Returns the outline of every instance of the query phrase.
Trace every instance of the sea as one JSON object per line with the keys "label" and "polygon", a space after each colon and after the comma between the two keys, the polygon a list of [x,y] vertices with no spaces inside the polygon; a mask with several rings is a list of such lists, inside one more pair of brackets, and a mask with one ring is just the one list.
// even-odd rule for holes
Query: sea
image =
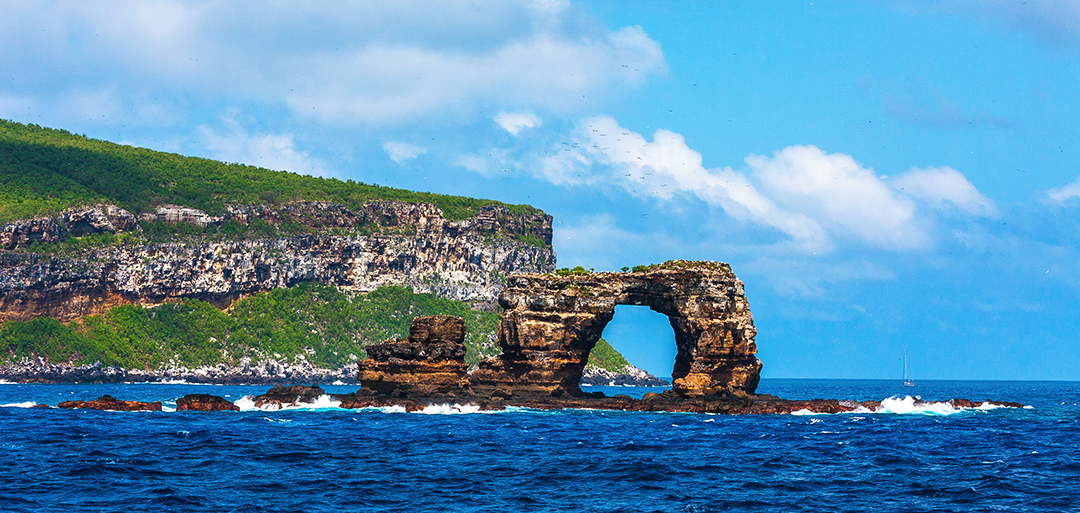
{"label": "sea", "polygon": [[[222,386],[187,384],[48,385],[0,384],[0,512],[138,512],[547,511],[652,512],[772,511],[795,512],[879,511],[914,512],[1047,512],[1080,511],[1080,382],[920,381],[912,388],[895,381],[763,379],[758,391],[792,399],[834,398],[884,401],[880,411],[827,415],[720,415],[582,410],[544,411],[517,408],[483,413],[468,405],[446,405],[411,414],[398,409],[343,410],[327,399],[303,408],[270,411],[256,409],[248,396],[266,391],[268,386]],[[114,412],[28,408],[33,404],[97,398],[106,393],[125,400],[163,401],[166,412]],[[240,412],[173,412],[176,398],[189,393],[219,394],[244,407]],[[955,409],[941,402],[952,397],[1023,402],[1025,408]],[[639,396],[658,388],[590,387],[590,391]],[[325,386],[329,392],[350,392],[356,386]]]}

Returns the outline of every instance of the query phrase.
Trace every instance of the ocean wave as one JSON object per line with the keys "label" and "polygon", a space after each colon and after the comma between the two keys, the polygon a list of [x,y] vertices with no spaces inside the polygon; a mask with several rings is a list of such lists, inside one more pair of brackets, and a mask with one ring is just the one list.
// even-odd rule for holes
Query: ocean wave
{"label": "ocean wave", "polygon": [[14,403],[0,404],[0,407],[11,408],[32,408],[38,404],[32,401],[25,401],[27,402]]}
{"label": "ocean wave", "polygon": [[875,413],[912,414],[931,415],[942,416],[955,414],[970,408],[958,408],[947,402],[929,402],[920,400],[911,396],[906,396],[902,398],[896,396],[881,400],[881,405]]}
{"label": "ocean wave", "polygon": [[255,405],[254,396],[248,395],[234,402],[240,409],[240,411],[270,411],[303,410],[340,409],[341,402],[324,393],[314,401],[307,403],[298,403],[280,406],[276,404],[266,405],[260,407]]}
{"label": "ocean wave", "polygon": [[904,396],[894,396],[882,400],[879,407],[871,409],[859,403],[842,401],[842,404],[847,403],[854,406],[853,410],[834,414],[814,412],[808,409],[802,409],[789,413],[796,416],[844,415],[853,414],[886,414],[909,415],[942,416],[951,415],[967,411],[987,411],[1009,407],[1002,405],[984,402],[974,407],[959,407],[947,401],[923,401],[920,397]]}
{"label": "ocean wave", "polygon": [[482,411],[478,405],[468,404],[463,405],[455,404],[442,404],[440,405],[430,405],[421,410],[420,410],[415,413],[442,415],[465,414],[479,413]]}

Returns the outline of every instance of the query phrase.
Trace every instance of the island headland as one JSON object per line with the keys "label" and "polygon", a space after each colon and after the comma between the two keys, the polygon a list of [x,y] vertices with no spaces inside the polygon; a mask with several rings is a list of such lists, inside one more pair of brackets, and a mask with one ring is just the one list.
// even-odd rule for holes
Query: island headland
{"label": "island headland", "polygon": [[[511,406],[729,413],[842,412],[868,405],[834,400],[788,401],[756,393],[762,365],[757,358],[756,332],[742,283],[726,263],[677,260],[615,272],[555,269],[551,216],[531,206],[410,191],[268,170],[117,145],[53,129],[0,121],[0,305],[0,380],[24,382],[110,382],[181,380],[197,382],[281,384],[253,401],[258,405],[281,406],[324,396],[321,387],[294,383],[360,382],[359,391],[331,397],[344,407],[399,406],[412,410],[438,404],[473,404],[489,410]],[[655,384],[655,379],[624,363],[601,367],[592,353],[614,350],[600,338],[617,305],[643,305],[669,317],[677,350],[670,390],[638,399],[582,391],[584,375]],[[158,403],[137,404],[105,396],[97,400],[64,402],[62,408],[161,409]],[[236,410],[233,402],[194,394],[180,399],[177,409]]]}
{"label": "island headland", "polygon": [[[237,384],[354,383],[367,345],[407,334],[412,317],[442,314],[463,317],[468,327],[466,362],[474,369],[482,357],[497,354],[498,294],[512,273],[555,271],[551,216],[531,206],[405,190],[356,182],[313,177],[123,146],[54,129],[0,120],[0,289],[0,380],[18,382],[113,382],[178,381]],[[598,380],[654,385],[658,380],[631,366],[602,341],[610,359],[591,362],[587,374]]]}

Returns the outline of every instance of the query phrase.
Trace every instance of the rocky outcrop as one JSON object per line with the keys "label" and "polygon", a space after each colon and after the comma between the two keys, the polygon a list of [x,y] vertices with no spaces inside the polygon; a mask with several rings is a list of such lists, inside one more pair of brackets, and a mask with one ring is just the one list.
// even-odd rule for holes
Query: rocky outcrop
{"label": "rocky outcrop", "polygon": [[[74,253],[36,254],[23,249],[31,242],[55,243],[80,234],[130,232],[138,227],[131,214],[109,204],[70,210],[53,219],[38,219],[8,223],[0,234],[0,243],[7,251],[0,253],[0,322],[46,316],[66,321],[106,311],[116,305],[130,303],[152,305],[179,298],[197,298],[225,307],[234,300],[263,291],[313,281],[366,292],[384,285],[407,285],[420,292],[458,300],[489,300],[496,297],[509,273],[550,271],[556,258],[551,248],[551,216],[542,215],[513,215],[505,206],[482,207],[476,217],[454,222],[446,220],[437,206],[396,201],[373,201],[354,212],[340,205],[317,202],[294,203],[278,208],[264,206],[230,207],[222,216],[210,216],[194,209],[165,205],[140,222],[188,223],[202,227],[228,222],[251,223],[257,220],[303,227],[308,233],[276,238],[250,238],[217,242],[197,238],[173,243],[117,242]],[[523,242],[519,238],[544,242],[545,247]]]}
{"label": "rocky outcrop", "polygon": [[643,272],[566,274],[528,274],[511,276],[498,299],[504,309],[498,335],[503,354],[484,359],[471,377],[472,386],[479,391],[513,390],[515,394],[529,393],[539,396],[583,396],[579,384],[590,353],[619,304],[643,305],[668,316],[675,335],[677,353],[672,375],[674,393],[688,397],[737,392],[747,394],[756,391],[762,363],[756,358],[755,329],[742,283],[725,263],[672,261]]}
{"label": "rocky outcrop", "polygon": [[[466,392],[458,395],[436,394],[422,396],[404,397],[382,394],[366,389],[346,394],[327,394],[319,387],[298,385],[293,387],[278,387],[256,398],[257,407],[269,410],[300,406],[315,406],[317,400],[326,399],[323,404],[345,409],[376,408],[400,408],[407,412],[423,411],[430,408],[443,411],[456,405],[459,410],[484,411],[503,410],[509,407],[522,407],[546,410],[563,409],[580,409],[720,414],[831,414],[857,412],[864,413],[884,413],[880,402],[827,399],[801,400],[789,400],[770,395],[758,395],[735,391],[688,397],[673,393],[647,393],[640,400],[622,394],[607,398],[600,392],[581,397],[560,396],[514,395],[512,388],[490,395]],[[985,400],[980,402],[963,399],[953,399],[945,402],[954,408],[1023,407],[1020,403]],[[915,406],[925,406],[932,403],[917,401]]]}
{"label": "rocky outcrop", "polygon": [[60,215],[59,221],[69,237],[78,237],[90,234],[101,233],[113,233],[126,231],[135,227],[135,217],[128,211],[113,205],[99,205],[88,207],[80,207],[67,210]]}
{"label": "rocky outcrop", "polygon": [[286,407],[294,407],[314,403],[321,397],[327,395],[325,391],[320,387],[316,385],[309,386],[299,385],[286,386],[280,385],[276,385],[264,394],[258,395],[253,398],[254,405],[259,408],[263,408],[278,409]]}
{"label": "rocky outcrop", "polygon": [[358,378],[362,387],[379,393],[399,396],[459,393],[467,387],[468,380],[467,367],[464,360],[466,349],[464,342],[466,331],[463,318],[448,316],[415,317],[410,326],[409,337],[366,347],[368,359],[360,362]]}
{"label": "rocky outcrop", "polygon": [[63,401],[58,404],[58,408],[65,409],[88,409],[112,411],[162,411],[162,405],[161,401],[147,402],[118,400],[110,395],[105,394],[96,400],[85,400]]}
{"label": "rocky outcrop", "polygon": [[240,411],[240,408],[232,402],[222,397],[208,394],[188,394],[176,400],[176,411],[183,411],[189,410],[193,411]]}
{"label": "rocky outcrop", "polygon": [[101,233],[115,233],[129,230],[135,227],[135,217],[129,212],[113,205],[98,205],[72,208],[65,211],[55,218],[37,218],[13,221],[6,224],[0,230],[0,249],[9,250],[24,248],[32,243],[57,243],[69,238]]}

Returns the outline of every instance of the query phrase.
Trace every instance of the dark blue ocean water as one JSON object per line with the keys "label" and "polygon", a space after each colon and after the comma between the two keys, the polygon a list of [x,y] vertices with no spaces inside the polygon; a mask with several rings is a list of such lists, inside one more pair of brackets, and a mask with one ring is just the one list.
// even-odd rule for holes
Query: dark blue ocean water
{"label": "dark blue ocean water", "polygon": [[[134,413],[0,407],[0,511],[608,511],[1080,511],[1080,406],[1080,382],[921,382],[914,389],[883,381],[764,380],[759,390],[788,398],[881,399],[915,393],[928,400],[956,397],[1020,401],[1033,408],[948,412],[930,407],[906,413],[867,413],[834,415],[728,416],[588,411],[414,414],[325,408],[281,411]],[[173,385],[24,385],[0,384],[0,405],[95,398],[105,393],[124,399],[173,401],[186,393],[211,393],[237,399],[269,387]],[[643,394],[645,390],[598,388],[606,392]],[[324,387],[331,391],[351,391],[354,387]]]}

